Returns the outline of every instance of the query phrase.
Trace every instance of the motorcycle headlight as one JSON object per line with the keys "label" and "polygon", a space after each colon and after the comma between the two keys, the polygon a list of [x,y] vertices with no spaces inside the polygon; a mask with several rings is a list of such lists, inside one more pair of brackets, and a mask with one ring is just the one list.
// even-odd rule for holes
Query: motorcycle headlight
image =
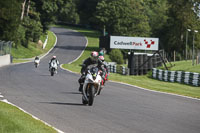
{"label": "motorcycle headlight", "polygon": [[95,80],[97,75],[96,74],[95,72],[93,75],[92,75],[94,80]]}

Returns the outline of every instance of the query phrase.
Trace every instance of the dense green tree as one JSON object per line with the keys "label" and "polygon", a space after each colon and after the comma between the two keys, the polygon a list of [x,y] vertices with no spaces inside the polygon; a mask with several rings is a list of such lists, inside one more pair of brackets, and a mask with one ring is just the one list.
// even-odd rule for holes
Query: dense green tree
{"label": "dense green tree", "polygon": [[0,1],[0,40],[11,41],[16,41],[18,38],[16,36],[20,22],[21,8],[21,6],[22,0],[7,0],[5,1]]}
{"label": "dense green tree", "polygon": [[116,35],[136,36],[149,36],[150,32],[150,28],[148,22],[148,17],[144,14],[144,10],[141,4],[136,0],[104,0],[100,2],[99,2],[97,6],[96,13],[96,24],[103,29],[104,25],[106,29],[106,30],[109,34]]}
{"label": "dense green tree", "polygon": [[37,11],[36,13],[35,3],[31,1],[29,2],[31,3],[25,3],[27,4],[25,9],[27,9],[24,12],[24,16],[21,20],[20,26],[18,30],[18,36],[17,34],[18,38],[19,38],[17,43],[22,43],[20,44],[24,46],[24,47],[28,47],[29,41],[35,42],[39,42],[38,41],[42,33],[42,26],[41,24],[39,15],[40,15]]}
{"label": "dense green tree", "polygon": [[35,4],[36,12],[39,12],[40,14],[40,20],[43,27],[43,32],[47,32],[45,31],[48,30],[48,26],[54,22],[56,21],[56,14],[59,7],[58,7],[58,3],[60,3],[64,1],[62,0],[32,0]]}
{"label": "dense green tree", "polygon": [[174,1],[172,0],[168,0],[169,4],[168,16],[167,23],[163,29],[163,35],[161,38],[164,43],[164,48],[169,52],[175,50],[181,52],[185,49],[185,34],[187,29],[189,28],[193,30],[195,30],[193,29],[199,30],[200,23],[198,14],[195,12],[198,12],[193,10],[195,9],[199,9],[194,6],[198,6],[197,4],[195,5],[195,2],[191,0],[178,0]]}
{"label": "dense green tree", "polygon": [[160,43],[159,48],[162,49],[164,48],[165,42],[163,42],[161,38],[163,38],[166,36],[163,36],[165,31],[164,27],[167,25],[168,13],[169,6],[168,1],[169,0],[141,0],[141,2],[145,9],[145,14],[148,16],[149,20],[149,24],[151,28],[151,37],[155,37],[160,39]]}
{"label": "dense green tree", "polygon": [[75,0],[75,1],[77,5],[78,11],[80,18],[80,23],[82,24],[93,25],[93,22],[94,14],[96,11],[96,7],[98,3],[99,2],[103,0]]}
{"label": "dense green tree", "polygon": [[58,16],[58,21],[61,21],[72,24],[78,24],[80,20],[79,18],[79,14],[78,16],[76,5],[74,1],[72,0],[68,0],[58,3],[58,6],[63,8],[59,8],[58,10],[58,14],[57,18]]}
{"label": "dense green tree", "polygon": [[[192,38],[195,30],[200,30],[200,14],[199,6],[200,0],[124,0],[7,0],[5,1],[0,1],[0,39],[8,41],[9,40],[13,41],[17,44],[21,44],[28,48],[27,41],[38,41],[40,35],[47,30],[49,25],[53,23],[57,20],[73,24],[86,24],[101,30],[105,28],[108,33],[112,35],[131,36],[136,36],[141,37],[145,36],[158,37],[160,40],[160,48],[169,52],[174,50],[182,52],[185,48],[186,29],[190,28],[193,31],[189,33],[188,39],[189,37],[188,45],[191,50]],[[200,38],[199,33],[195,35],[195,44],[196,48],[200,48]]]}
{"label": "dense green tree", "polygon": [[146,0],[141,3],[143,4],[145,8],[145,12],[149,19],[149,24],[151,28],[152,34],[152,36],[157,37],[159,37],[160,33],[160,32],[166,23],[168,18],[167,14],[168,8],[168,1],[166,0]]}

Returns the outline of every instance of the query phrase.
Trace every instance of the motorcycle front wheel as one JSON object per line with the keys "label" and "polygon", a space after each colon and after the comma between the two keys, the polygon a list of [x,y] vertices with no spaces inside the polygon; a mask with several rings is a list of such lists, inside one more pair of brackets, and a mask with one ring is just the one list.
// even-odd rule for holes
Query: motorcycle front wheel
{"label": "motorcycle front wheel", "polygon": [[90,106],[92,106],[94,101],[94,97],[95,89],[94,85],[90,85],[90,87],[88,91],[89,96],[88,97],[88,101],[89,99],[88,104]]}
{"label": "motorcycle front wheel", "polygon": [[35,65],[36,69],[38,66],[38,64],[36,62]]}
{"label": "motorcycle front wheel", "polygon": [[52,67],[51,72],[51,76],[54,76],[54,71],[55,71]]}

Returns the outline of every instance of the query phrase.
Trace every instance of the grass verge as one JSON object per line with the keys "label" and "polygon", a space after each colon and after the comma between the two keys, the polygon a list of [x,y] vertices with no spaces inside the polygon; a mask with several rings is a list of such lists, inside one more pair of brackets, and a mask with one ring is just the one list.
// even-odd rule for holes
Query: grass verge
{"label": "grass verge", "polygon": [[[24,47],[20,45],[19,44],[18,48],[12,48],[11,53],[11,54],[13,57],[13,63],[27,62],[25,61],[29,60],[26,58],[32,58],[36,56],[41,55],[49,51],[53,46],[55,42],[56,38],[54,36],[53,32],[49,31],[47,33],[48,35],[48,39],[47,44],[45,48],[46,49],[42,49],[42,46],[38,44],[31,42],[29,43],[29,47],[27,48]],[[45,40],[43,35],[42,39],[43,38],[42,40]]]}
{"label": "grass verge", "polygon": [[42,122],[38,120],[31,118],[33,117],[23,112],[16,107],[10,105],[3,102],[0,102],[0,132],[3,133],[56,133],[56,132],[53,128],[46,125]]}
{"label": "grass verge", "polygon": [[[111,72],[109,79],[114,81],[126,83],[140,87],[153,90],[170,93],[182,95],[196,98],[200,98],[200,88],[188,85],[186,85],[178,83],[174,83],[156,80],[151,78],[152,77],[148,75],[140,76],[126,76],[118,74],[112,73]],[[86,36],[88,40],[88,46],[82,56],[76,61],[71,64],[64,64],[63,67],[71,71],[79,73],[81,68],[80,65],[81,63],[82,65],[82,61],[88,57],[89,57],[91,51],[95,50],[99,51],[98,47],[99,41],[99,36],[100,34],[96,31],[85,29],[81,29],[77,28],[69,27],[66,26],[65,28],[76,30]],[[186,63],[186,65],[184,61],[182,62],[175,62],[175,66],[170,69],[171,70],[181,70],[193,72],[199,72],[200,74],[200,65],[195,66],[191,66],[191,61],[187,61]]]}
{"label": "grass verge", "polygon": [[[192,60],[188,60],[186,61],[181,61],[173,62],[170,64],[168,62],[167,66],[168,66],[170,71],[178,71],[193,72],[200,73],[200,64],[196,65],[196,63],[193,67],[192,62]],[[173,67],[171,67],[171,64],[172,64]],[[160,68],[163,69],[164,69],[164,67]]]}

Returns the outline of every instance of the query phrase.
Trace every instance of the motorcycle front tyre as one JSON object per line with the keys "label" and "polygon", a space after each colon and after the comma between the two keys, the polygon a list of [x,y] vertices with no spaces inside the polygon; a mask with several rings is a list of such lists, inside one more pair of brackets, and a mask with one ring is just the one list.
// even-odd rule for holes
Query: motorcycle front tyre
{"label": "motorcycle front tyre", "polygon": [[54,76],[54,71],[56,70],[52,69],[51,70],[51,76]]}
{"label": "motorcycle front tyre", "polygon": [[88,99],[89,99],[88,104],[90,106],[92,106],[94,101],[94,97],[95,89],[94,85],[90,85],[90,87],[88,91],[89,94]]}
{"label": "motorcycle front tyre", "polygon": [[35,62],[35,68],[39,67],[38,66],[37,62],[36,64]]}

